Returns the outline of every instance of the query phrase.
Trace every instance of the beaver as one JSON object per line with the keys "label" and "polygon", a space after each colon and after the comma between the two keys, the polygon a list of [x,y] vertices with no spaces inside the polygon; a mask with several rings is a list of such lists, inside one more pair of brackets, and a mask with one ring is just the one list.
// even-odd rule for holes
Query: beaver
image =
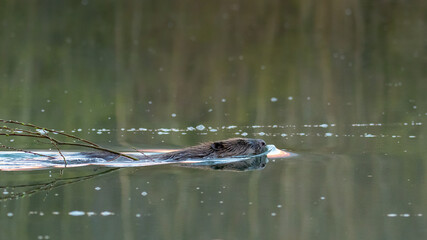
{"label": "beaver", "polygon": [[[265,141],[260,139],[234,138],[225,140],[202,143],[198,145],[185,148],[166,153],[151,155],[137,155],[136,157],[140,160],[167,160],[180,161],[188,159],[218,158],[222,158],[240,156],[257,155],[267,151],[267,147]],[[108,152],[86,152],[82,154],[87,158],[101,158],[110,161],[118,157]],[[131,155],[135,156],[135,154]]]}
{"label": "beaver", "polygon": [[267,151],[267,147],[265,141],[260,139],[234,138],[230,139],[212,142],[208,142],[202,143],[198,145],[189,147],[171,152],[160,154],[153,156],[155,159],[164,160],[178,160],[208,158],[222,158],[238,156],[256,155]]}

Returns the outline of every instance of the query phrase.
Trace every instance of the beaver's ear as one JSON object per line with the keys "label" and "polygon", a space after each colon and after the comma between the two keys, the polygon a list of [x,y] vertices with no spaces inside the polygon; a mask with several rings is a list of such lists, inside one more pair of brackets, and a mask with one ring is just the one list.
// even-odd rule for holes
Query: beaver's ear
{"label": "beaver's ear", "polygon": [[215,142],[211,144],[211,148],[214,150],[216,150],[216,151],[224,148],[224,146],[222,142]]}

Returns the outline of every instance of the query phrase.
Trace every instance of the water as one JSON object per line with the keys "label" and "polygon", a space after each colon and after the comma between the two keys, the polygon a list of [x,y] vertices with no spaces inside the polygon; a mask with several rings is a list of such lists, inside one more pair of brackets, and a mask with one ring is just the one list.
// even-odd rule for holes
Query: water
{"label": "water", "polygon": [[[117,3],[108,1],[42,1],[26,4],[3,0],[0,12],[0,118],[18,120],[72,133],[118,151],[138,149],[181,148],[202,142],[237,137],[262,138],[269,144],[296,154],[290,158],[270,159],[265,168],[254,171],[227,171],[186,168],[169,165],[115,169],[98,166],[18,172],[0,172],[0,235],[2,239],[323,239],[423,239],[427,238],[426,130],[427,118],[426,45],[426,6],[424,1],[340,2],[321,3],[282,1],[210,1],[202,3],[194,1],[130,1]],[[0,144],[17,148],[49,150],[51,144],[24,138],[0,136]]]}

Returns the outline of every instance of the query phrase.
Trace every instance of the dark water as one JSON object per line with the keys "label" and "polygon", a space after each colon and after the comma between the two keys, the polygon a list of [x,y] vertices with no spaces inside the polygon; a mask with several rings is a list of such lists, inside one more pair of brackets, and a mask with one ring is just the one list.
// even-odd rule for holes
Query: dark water
{"label": "dark water", "polygon": [[[262,138],[269,144],[298,153],[295,157],[270,161],[263,170],[241,172],[219,171],[163,166],[110,170],[102,168],[91,168],[21,172],[1,172],[0,239],[425,239],[427,235],[427,160],[426,156],[427,90],[427,7],[425,1],[261,1],[120,1],[32,1],[25,3],[2,0],[0,10],[0,118],[19,120],[69,132],[114,149],[183,147],[206,141],[239,136]],[[0,137],[0,144],[31,149],[50,147],[33,139]]]}

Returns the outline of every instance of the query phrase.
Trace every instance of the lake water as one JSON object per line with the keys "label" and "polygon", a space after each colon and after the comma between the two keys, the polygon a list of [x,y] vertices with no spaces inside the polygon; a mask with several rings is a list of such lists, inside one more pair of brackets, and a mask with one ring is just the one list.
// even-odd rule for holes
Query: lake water
{"label": "lake water", "polygon": [[[307,1],[165,1],[43,1],[23,3],[3,0],[0,9],[0,118],[18,120],[68,132],[118,151],[154,148],[180,148],[201,142],[237,137],[262,138],[269,144],[294,153],[292,157],[270,160],[264,169],[240,172],[186,168],[171,165],[117,169],[91,167],[0,173],[0,239],[427,239],[427,134],[425,126],[427,122],[427,7],[424,1],[386,1],[374,2],[352,1],[319,3]],[[27,149],[50,149],[50,144],[23,138],[0,136],[1,145]]]}

